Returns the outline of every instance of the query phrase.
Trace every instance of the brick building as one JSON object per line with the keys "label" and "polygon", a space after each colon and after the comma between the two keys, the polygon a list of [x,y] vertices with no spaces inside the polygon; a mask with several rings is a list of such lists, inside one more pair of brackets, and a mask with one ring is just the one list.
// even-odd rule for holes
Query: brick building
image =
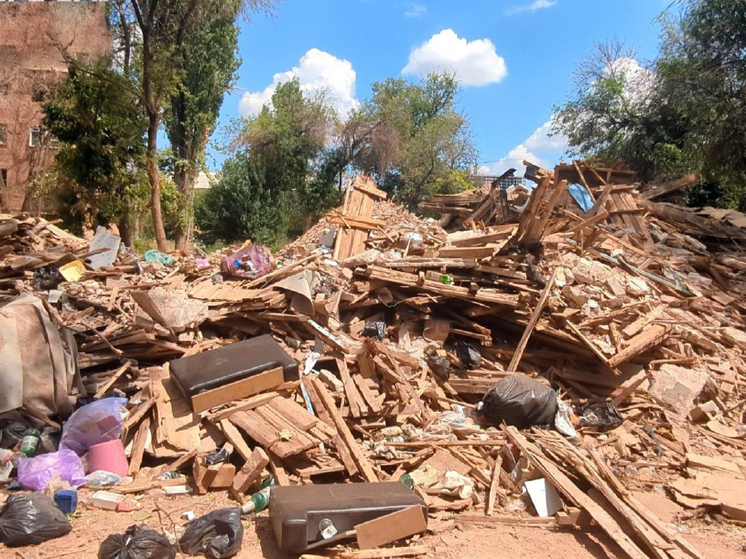
{"label": "brick building", "polygon": [[68,73],[62,51],[84,63],[93,62],[111,52],[111,36],[106,23],[106,2],[0,2],[0,212],[35,211],[41,209],[27,190],[27,184],[44,173],[53,163],[57,146],[56,140],[45,133],[41,126],[42,113],[41,107]]}

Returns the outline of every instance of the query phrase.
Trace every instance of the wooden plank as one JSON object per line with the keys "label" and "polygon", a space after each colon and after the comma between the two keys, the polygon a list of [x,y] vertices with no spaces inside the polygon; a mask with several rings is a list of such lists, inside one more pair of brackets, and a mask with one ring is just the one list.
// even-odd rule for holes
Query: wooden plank
{"label": "wooden plank", "polygon": [[660,317],[666,309],[667,305],[659,305],[647,314],[640,317],[622,330],[623,334],[628,338],[631,338],[638,334],[644,328],[652,322]]}
{"label": "wooden plank", "polygon": [[205,480],[207,484],[208,489],[221,490],[229,489],[231,487],[237,473],[235,465],[228,463],[224,463],[211,466],[208,467],[208,473]]}
{"label": "wooden plank", "polygon": [[378,477],[347,425],[345,420],[336,407],[331,395],[318,378],[312,378],[311,381],[322,404],[330,415],[340,437],[347,448],[355,463],[364,479],[369,482],[379,482]]}
{"label": "wooden plank", "polygon": [[236,413],[229,418],[230,422],[234,424],[260,445],[266,448],[271,448],[272,445],[280,440],[279,435],[273,427],[265,422],[255,411],[250,410]]}
{"label": "wooden plank", "polygon": [[222,409],[214,413],[208,414],[204,417],[213,423],[219,423],[234,413],[250,410],[254,409],[269,402],[280,395],[276,392],[269,392],[253,396],[237,406],[225,409]]}
{"label": "wooden plank", "polygon": [[494,507],[497,495],[500,491],[499,486],[500,472],[502,468],[502,455],[498,454],[494,464],[492,474],[485,514],[491,517],[494,513]]}
{"label": "wooden plank", "polygon": [[463,247],[442,247],[438,249],[438,258],[467,258],[482,259],[491,257],[499,247],[498,245],[490,244],[485,246]]}
{"label": "wooden plank", "polygon": [[608,360],[609,366],[614,367],[626,362],[652,348],[660,344],[668,335],[672,329],[670,325],[654,324],[649,328],[630,340],[628,346]]}
{"label": "wooden plank", "polygon": [[440,295],[485,303],[491,303],[503,305],[514,308],[518,307],[518,296],[490,289],[478,289],[472,292],[469,288],[452,285],[447,285],[430,280],[421,280],[418,275],[409,273],[391,270],[375,265],[369,265],[364,272],[370,279],[379,280],[407,287],[412,287],[424,292],[430,292]]}
{"label": "wooden plank", "polygon": [[368,415],[369,411],[368,407],[352,379],[344,357],[340,358],[338,356],[335,360],[337,365],[350,408],[350,410],[354,418],[359,418]]}
{"label": "wooden plank", "polygon": [[695,559],[704,559],[704,556],[686,540],[683,537],[678,531],[670,531],[660,518],[638,500],[635,496],[631,494],[621,482],[616,477],[608,465],[605,464],[596,453],[590,453],[598,469],[600,474],[611,486],[626,502],[633,512],[646,522],[662,537],[668,542],[676,544],[682,551],[688,554]]}
{"label": "wooden plank", "polygon": [[120,368],[113,372],[110,378],[98,389],[93,397],[97,399],[101,398],[132,365],[132,361],[126,361]]}
{"label": "wooden plank", "polygon": [[133,439],[132,449],[130,457],[128,472],[129,475],[135,477],[139,472],[141,466],[145,448],[150,430],[151,421],[150,417],[145,417],[145,418],[140,425]]}
{"label": "wooden plank", "polygon": [[378,414],[383,410],[378,397],[368,385],[365,378],[361,375],[355,375],[353,379],[358,388],[359,391],[367,403],[370,409],[373,414]]}
{"label": "wooden plank", "polygon": [[298,429],[302,431],[308,431],[321,421],[311,414],[305,409],[291,400],[280,397],[270,401],[268,405],[284,417],[287,421],[291,423]]}
{"label": "wooden plank", "polygon": [[552,273],[548,282],[544,289],[527,325],[512,358],[507,370],[510,371],[517,371],[524,352],[528,343],[530,337],[536,325],[547,302],[559,268],[555,268]]}
{"label": "wooden plank", "polygon": [[[300,453],[310,449],[318,445],[319,441],[311,436],[297,429],[291,424],[269,407],[265,406],[256,410],[256,412],[264,421],[275,429],[280,436],[280,440],[271,445],[269,449],[281,458],[286,458]],[[290,436],[286,439],[283,434]]]}
{"label": "wooden plank", "polygon": [[284,376],[282,367],[278,367],[268,371],[242,379],[214,389],[191,396],[192,411],[196,414],[221,404],[248,397],[278,387],[284,383]]}
{"label": "wooden plank", "polygon": [[238,453],[244,460],[248,460],[251,454],[251,450],[246,442],[244,438],[233,423],[227,419],[224,419],[219,422],[222,431],[225,437],[233,446]]}
{"label": "wooden plank", "polygon": [[[323,405],[316,391],[314,384],[306,377],[306,381],[303,384],[315,410],[321,420],[321,424],[334,425],[333,419],[326,409]],[[348,449],[335,429],[331,440],[340,456],[342,462],[349,475],[353,476],[357,474],[359,470]]]}
{"label": "wooden plank", "polygon": [[290,480],[280,458],[272,452],[267,452],[270,460],[270,468],[275,479],[276,484],[283,487],[290,485]]}
{"label": "wooden plank", "polygon": [[354,527],[358,545],[360,549],[370,549],[379,547],[422,532],[427,531],[427,522],[421,506],[415,505],[358,525]]}
{"label": "wooden plank", "polygon": [[176,472],[191,460],[197,457],[198,453],[198,449],[195,448],[169,464],[166,464],[153,469],[148,473],[147,479],[151,480],[160,476],[167,472]]}
{"label": "wooden plank", "polygon": [[249,458],[236,475],[233,481],[232,487],[232,491],[240,495],[245,494],[252,484],[260,478],[263,470],[269,463],[269,458],[266,452],[260,447],[256,447]]}
{"label": "wooden plank", "polygon": [[620,547],[631,559],[649,559],[648,555],[625,533],[617,523],[605,510],[583,491],[552,462],[541,454],[541,451],[529,443],[527,439],[514,427],[503,428],[508,436],[519,448],[523,454],[554,486],[572,502],[589,512],[596,522]]}
{"label": "wooden plank", "polygon": [[147,400],[141,403],[136,409],[125,421],[122,427],[122,431],[125,431],[137,424],[149,411],[152,406],[156,403],[156,399],[152,397]]}

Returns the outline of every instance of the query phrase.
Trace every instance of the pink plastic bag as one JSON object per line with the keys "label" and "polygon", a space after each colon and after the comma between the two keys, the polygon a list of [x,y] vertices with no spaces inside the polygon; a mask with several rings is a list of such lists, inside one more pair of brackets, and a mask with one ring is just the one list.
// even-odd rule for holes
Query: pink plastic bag
{"label": "pink plastic bag", "polygon": [[272,265],[269,250],[264,247],[256,245],[250,245],[243,248],[229,256],[224,257],[221,262],[221,270],[224,274],[245,279],[255,279],[266,274],[272,269]]}
{"label": "pink plastic bag", "polygon": [[18,471],[17,481],[25,488],[41,492],[57,475],[60,480],[68,482],[72,486],[77,487],[87,482],[83,465],[79,457],[74,451],[64,449],[57,452],[44,454],[31,458],[19,458],[17,467]]}
{"label": "pink plastic bag", "polygon": [[86,405],[75,411],[64,425],[59,448],[73,450],[79,455],[85,454],[92,445],[120,438],[124,419],[126,412],[127,398],[106,398]]}

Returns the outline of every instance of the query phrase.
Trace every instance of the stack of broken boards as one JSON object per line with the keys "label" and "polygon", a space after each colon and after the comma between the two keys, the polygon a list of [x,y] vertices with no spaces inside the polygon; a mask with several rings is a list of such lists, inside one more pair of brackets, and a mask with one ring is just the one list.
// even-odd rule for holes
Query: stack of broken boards
{"label": "stack of broken boards", "polygon": [[[502,448],[509,440],[521,448],[530,468],[537,469],[566,497],[566,507],[587,510],[592,516],[609,503],[580,496],[591,484],[625,518],[626,526],[605,521],[603,526],[631,557],[683,556],[682,544],[622,492],[660,484],[671,487],[671,496],[696,513],[716,513],[740,519],[738,503],[726,492],[744,482],[744,381],[746,261],[735,236],[724,238],[722,220],[699,213],[696,220],[649,206],[626,171],[578,162],[548,171],[531,165],[529,176],[536,184],[528,198],[474,193],[458,194],[459,217],[442,230],[432,218],[392,222],[375,212],[383,203],[368,179],[360,178],[348,188],[344,205],[327,216],[326,224],[337,227],[336,259],[315,249],[317,237],[295,241],[293,251],[276,256],[284,265],[256,280],[231,280],[218,274],[220,255],[211,256],[209,267],[185,257],[169,267],[125,261],[88,273],[77,283],[59,285],[64,298],[48,305],[54,323],[75,333],[83,386],[73,386],[73,397],[123,393],[131,400],[124,434],[135,484],[119,491],[136,492],[186,481],[159,477],[177,469],[193,476],[196,490],[226,489],[243,501],[271,471],[279,485],[341,481],[388,481],[415,470],[454,471],[473,480],[476,490],[468,499],[444,494],[435,482],[420,489],[432,512],[479,510],[477,521],[484,522],[521,493]],[[269,332],[310,373],[273,390],[194,414],[171,380],[167,362]],[[548,434],[486,429],[467,420],[455,427],[444,419],[455,404],[471,410],[490,387],[512,373],[551,381],[564,401],[576,405],[612,402],[623,420],[604,431],[581,421],[577,448]],[[84,255],[88,245],[41,220],[20,216],[0,221],[0,273],[5,297],[32,290],[29,270],[16,259],[29,256],[52,262],[57,251]],[[203,457],[222,447],[233,452],[229,465],[205,466]],[[586,188],[594,206],[585,212],[567,190],[574,183]],[[716,486],[696,470],[728,480]],[[703,464],[716,456],[735,465]]]}

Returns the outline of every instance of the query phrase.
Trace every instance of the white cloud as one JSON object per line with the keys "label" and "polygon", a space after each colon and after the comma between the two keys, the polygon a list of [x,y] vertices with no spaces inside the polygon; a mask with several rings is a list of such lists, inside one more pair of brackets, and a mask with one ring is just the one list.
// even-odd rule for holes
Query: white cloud
{"label": "white cloud", "polygon": [[480,170],[483,174],[492,175],[499,175],[510,168],[517,168],[517,174],[522,175],[525,168],[522,161],[526,160],[545,168],[553,167],[567,148],[567,139],[562,135],[550,135],[552,128],[552,117],[546,122],[535,130],[525,141],[515,147],[505,156],[496,162],[483,166]]}
{"label": "white cloud", "polygon": [[347,60],[338,58],[324,51],[314,48],[308,51],[300,60],[298,65],[288,71],[275,74],[271,83],[262,91],[245,93],[239,103],[239,112],[245,117],[257,115],[264,105],[270,102],[272,96],[277,86],[294,78],[298,79],[302,92],[311,95],[323,92],[343,118],[359,104],[355,97],[355,91],[356,73],[351,63]]}
{"label": "white cloud", "polygon": [[405,16],[411,18],[419,18],[424,16],[427,12],[427,6],[422,4],[409,4],[405,12]]}
{"label": "white cloud", "polygon": [[530,4],[513,7],[505,12],[506,15],[518,15],[526,12],[533,13],[537,12],[539,10],[553,7],[558,4],[556,0],[537,0]]}
{"label": "white cloud", "polygon": [[411,52],[407,65],[402,69],[402,74],[421,75],[436,71],[447,71],[455,73],[460,83],[465,86],[483,86],[488,84],[500,82],[507,74],[505,60],[496,53],[495,46],[489,39],[481,39],[470,41],[460,37],[451,29],[445,29],[437,34]]}
{"label": "white cloud", "polygon": [[624,88],[622,93],[626,101],[639,102],[644,102],[652,91],[656,77],[654,72],[640,65],[637,60],[624,56],[617,59],[606,67],[604,71],[607,76],[614,76],[623,77],[624,81]]}
{"label": "white cloud", "polygon": [[553,118],[550,119],[534,131],[530,137],[526,140],[525,145],[529,150],[538,152],[555,151],[559,151],[564,152],[567,148],[567,140],[562,134],[552,135]]}

